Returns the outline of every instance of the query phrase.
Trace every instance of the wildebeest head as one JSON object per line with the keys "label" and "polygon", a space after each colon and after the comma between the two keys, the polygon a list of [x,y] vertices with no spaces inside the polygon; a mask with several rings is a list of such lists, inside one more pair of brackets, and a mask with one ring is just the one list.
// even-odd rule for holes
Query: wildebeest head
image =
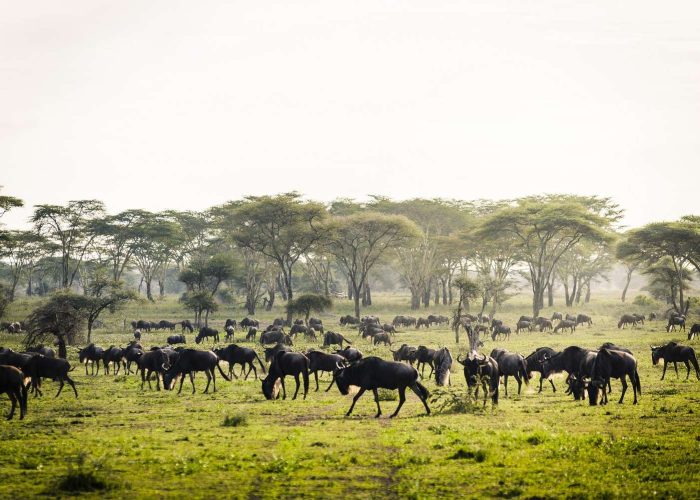
{"label": "wildebeest head", "polygon": [[662,357],[661,348],[661,346],[651,346],[651,352],[653,365],[658,365],[659,361]]}
{"label": "wildebeest head", "polygon": [[[592,380],[587,384],[587,388],[589,399],[589,405],[594,406],[598,404],[598,400],[599,392],[605,385],[605,381],[601,378],[597,378]],[[581,393],[574,392],[574,396],[578,399],[583,399],[583,394]],[[583,386],[582,380],[579,384],[579,389],[582,393],[583,389],[582,384]]]}
{"label": "wildebeest head", "polygon": [[279,379],[275,376],[268,374],[266,378],[262,380],[262,391],[266,399],[269,400],[276,399],[279,393]]}
{"label": "wildebeest head", "polygon": [[347,395],[349,392],[349,388],[350,384],[348,378],[347,367],[339,363],[336,363],[336,369],[334,373],[336,384],[339,390],[342,395]]}

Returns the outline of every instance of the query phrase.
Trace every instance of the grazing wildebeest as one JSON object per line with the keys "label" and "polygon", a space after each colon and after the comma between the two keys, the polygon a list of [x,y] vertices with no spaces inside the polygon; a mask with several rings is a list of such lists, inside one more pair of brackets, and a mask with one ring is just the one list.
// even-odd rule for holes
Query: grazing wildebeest
{"label": "grazing wildebeest", "polygon": [[136,363],[139,358],[143,353],[143,347],[138,343],[132,340],[127,346],[124,350],[124,357],[126,364],[126,373],[128,374],[132,373],[131,370],[131,363]]}
{"label": "grazing wildebeest", "polygon": [[42,378],[48,378],[59,381],[60,385],[57,393],[55,397],[59,396],[64,386],[65,381],[73,388],[76,398],[79,396],[73,380],[67,375],[71,368],[67,360],[59,358],[47,358],[41,355],[34,355],[26,364],[22,370],[26,376],[31,378],[31,385],[33,390],[39,395],[41,395],[40,387]]}
{"label": "grazing wildebeest", "polygon": [[426,327],[424,328],[429,328],[430,326],[430,324],[427,318],[419,317],[417,320],[415,328],[418,329],[422,326]]}
{"label": "grazing wildebeest", "polygon": [[230,318],[225,321],[224,329],[225,327],[225,329],[230,326],[231,326],[235,329],[238,326],[236,320],[234,319],[230,319]]}
{"label": "grazing wildebeest", "polygon": [[194,329],[194,328],[192,324],[189,320],[184,320],[180,322],[182,334],[183,332],[188,331],[189,333],[193,333]]}
{"label": "grazing wildebeest", "polygon": [[[104,352],[103,348],[96,346],[92,343],[79,351],[79,360],[81,364],[85,363],[85,372],[88,376],[88,364],[92,363],[91,372],[92,375],[99,375],[99,364],[102,360]],[[96,373],[94,372],[96,367]]]}
{"label": "grazing wildebeest", "polygon": [[577,327],[579,324],[583,324],[585,323],[589,325],[591,327],[593,323],[591,317],[587,315],[583,314],[577,314],[575,322]]}
{"label": "grazing wildebeest", "polygon": [[309,327],[315,329],[313,330],[319,331],[322,335],[324,332],[324,327],[321,319],[311,317],[308,322]]}
{"label": "grazing wildebeest", "polygon": [[424,378],[424,370],[426,364],[430,366],[431,370],[428,376],[430,379],[434,370],[434,363],[433,363],[436,350],[420,345],[416,351],[416,362],[417,360],[416,368],[421,370],[420,372],[421,378]]}
{"label": "grazing wildebeest", "polygon": [[601,349],[593,362],[593,366],[590,374],[591,380],[588,385],[589,401],[590,405],[596,405],[598,401],[598,393],[602,388],[603,396],[601,404],[607,404],[608,400],[606,388],[611,378],[619,378],[622,385],[622,393],[619,402],[622,405],[627,388],[626,376],[629,378],[633,388],[634,398],[633,404],[637,404],[637,391],[641,396],[641,386],[638,372],[637,371],[637,361],[632,355],[621,351],[605,349]]}
{"label": "grazing wildebeest", "polygon": [[651,346],[653,364],[657,366],[660,359],[664,359],[664,365],[661,380],[664,379],[668,363],[672,361],[678,378],[677,362],[683,362],[687,369],[686,381],[689,377],[691,363],[695,369],[697,378],[700,380],[700,370],[694,349],[692,347],[679,345],[673,341],[663,346]]}
{"label": "grazing wildebeest", "polygon": [[170,345],[182,344],[186,344],[186,339],[184,334],[180,334],[182,335],[172,335],[167,337],[167,343]]}
{"label": "grazing wildebeest", "polygon": [[143,390],[145,381],[148,381],[149,389],[152,389],[150,381],[152,372],[156,374],[157,390],[160,391],[160,378],[170,367],[170,360],[168,354],[162,349],[156,348],[152,350],[144,352],[138,357],[136,361],[138,368],[141,372],[142,383],[141,388]]}
{"label": "grazing wildebeest", "polygon": [[234,339],[234,336],[235,328],[231,325],[225,327],[225,331],[226,333],[225,337],[225,341],[229,341]]}
{"label": "grazing wildebeest", "polygon": [[569,374],[578,374],[579,372],[582,360],[585,358],[587,353],[591,352],[590,350],[576,346],[569,346],[562,351],[550,356],[544,355],[542,361],[542,376],[546,378],[555,373],[565,371]]}
{"label": "grazing wildebeest", "polygon": [[136,327],[134,328],[144,331],[150,332],[152,328],[152,323],[149,321],[142,320],[138,320],[136,323]]}
{"label": "grazing wildebeest", "polygon": [[451,385],[450,376],[451,368],[453,361],[450,351],[447,347],[443,347],[443,348],[436,350],[434,355],[433,362],[436,379],[436,384],[439,386],[444,386]]}
{"label": "grazing wildebeest", "polygon": [[644,315],[636,314],[638,313],[633,313],[632,315],[636,320],[637,322],[642,324],[643,325],[644,325],[645,317]]}
{"label": "grazing wildebeest", "polygon": [[376,419],[381,415],[378,392],[378,388],[391,389],[398,389],[399,395],[399,403],[391,418],[397,415],[405,401],[405,391],[408,386],[419,398],[425,407],[427,414],[431,414],[427,401],[429,394],[428,390],[417,381],[418,373],[416,369],[402,363],[386,361],[374,356],[367,357],[348,367],[338,366],[335,373],[336,383],[342,395],[348,395],[350,385],[358,386],[360,389],[354,397],[346,416],[350,415],[357,401],[367,389],[373,392],[377,408]]}
{"label": "grazing wildebeest", "polygon": [[392,335],[394,335],[396,334],[396,330],[394,326],[390,324],[386,323],[385,324],[381,326],[383,330]]}
{"label": "grazing wildebeest", "polygon": [[554,312],[551,318],[549,319],[552,321],[557,320],[561,321],[563,318],[562,314],[558,312]]}
{"label": "grazing wildebeest", "polygon": [[174,323],[166,320],[162,320],[158,323],[159,329],[174,331],[176,327],[177,323]]}
{"label": "grazing wildebeest", "polygon": [[543,319],[539,324],[539,331],[542,332],[546,330],[548,331],[552,331],[553,330],[553,326],[552,321],[547,319]]}
{"label": "grazing wildebeest", "polygon": [[633,315],[629,314],[626,314],[622,315],[618,323],[618,328],[620,328],[624,329],[626,325],[636,326],[637,324],[637,318]]}
{"label": "grazing wildebeest", "polygon": [[667,332],[674,331],[676,326],[677,326],[685,332],[686,328],[685,324],[686,322],[686,318],[683,314],[678,316],[669,316],[667,326],[666,328]]}
{"label": "grazing wildebeest", "polygon": [[265,361],[270,362],[275,356],[279,352],[291,352],[291,347],[288,346],[282,343],[277,343],[274,347],[270,348],[265,348],[264,352],[265,356]]}
{"label": "grazing wildebeest", "polygon": [[464,375],[469,389],[475,388],[474,395],[474,399],[478,398],[479,385],[480,383],[484,393],[483,406],[485,406],[489,393],[491,396],[492,404],[498,404],[500,375],[498,364],[493,358],[478,354],[473,351],[463,362],[458,356],[457,361],[464,366]]}
{"label": "grazing wildebeest", "polygon": [[576,330],[576,325],[575,321],[565,320],[561,320],[556,326],[554,329],[554,333],[558,332],[560,330],[569,329],[572,334]]}
{"label": "grazing wildebeest", "polygon": [[390,349],[394,361],[398,362],[403,361],[408,361],[411,366],[416,358],[417,348],[413,347],[406,344],[402,344],[398,350],[394,351]]}
{"label": "grazing wildebeest", "polygon": [[119,347],[114,346],[110,346],[109,348],[104,350],[102,361],[103,361],[104,369],[105,374],[109,374],[109,364],[112,363],[114,364],[114,376],[118,375],[121,366],[124,365],[124,369],[126,370],[126,363],[124,362],[124,358],[125,350]]}
{"label": "grazing wildebeest", "polygon": [[201,328],[200,328],[199,332],[194,341],[198,344],[209,337],[213,337],[213,342],[219,342],[219,334],[218,330],[206,326]]}
{"label": "grazing wildebeest", "polygon": [[529,377],[526,363],[524,357],[517,353],[511,353],[504,349],[493,349],[489,356],[494,359],[498,364],[500,375],[504,377],[504,383],[505,395],[507,398],[507,382],[509,376],[513,376],[516,380],[518,384],[518,394],[520,394],[523,380],[527,384],[529,384]]}
{"label": "grazing wildebeest", "polygon": [[[263,374],[267,372],[262,361],[254,350],[249,348],[239,346],[234,343],[224,348],[218,349],[214,349],[214,353],[221,359],[227,362],[229,366],[229,375],[235,378],[239,378],[235,374],[234,369],[234,365],[241,364],[241,374],[245,381],[252,370],[256,380],[258,379],[257,372],[253,362],[257,360],[261,367]],[[245,372],[246,364],[249,367],[247,373]]]}
{"label": "grazing wildebeest", "polygon": [[192,387],[192,394],[196,393],[194,381],[194,372],[203,371],[207,378],[207,383],[204,393],[208,393],[209,386],[213,381],[213,392],[216,392],[215,368],[218,368],[220,374],[225,380],[230,381],[219,365],[219,358],[213,351],[201,351],[193,349],[183,349],[180,353],[175,363],[167,370],[163,374],[164,389],[170,389],[174,388],[173,381],[180,375],[180,381],[178,393],[180,395],[185,377],[189,375]]}
{"label": "grazing wildebeest", "polygon": [[253,327],[250,327],[247,334],[246,335],[246,341],[248,341],[255,342],[257,333],[257,328]]}
{"label": "grazing wildebeest", "polygon": [[319,391],[318,372],[329,372],[332,374],[332,378],[331,382],[325,391],[328,392],[335,382],[335,372],[338,364],[344,365],[346,361],[346,358],[338,354],[330,354],[319,351],[311,351],[306,353],[306,355],[309,360],[309,373],[314,375],[316,384],[316,391]]}
{"label": "grazing wildebeest", "polygon": [[507,327],[501,324],[495,325],[492,329],[492,333],[491,337],[494,342],[498,336],[503,336],[504,340],[510,338],[511,331],[510,327]]}
{"label": "grazing wildebeest", "polygon": [[303,399],[306,399],[308,391],[309,379],[309,360],[304,354],[291,352],[279,351],[275,355],[272,361],[267,377],[262,380],[262,390],[265,397],[269,400],[275,398],[274,389],[275,385],[278,379],[281,383],[283,394],[283,399],[286,399],[286,390],[284,380],[287,375],[293,376],[296,383],[296,389],[292,400],[296,399],[300,386],[299,374],[303,377],[304,391]]}
{"label": "grazing wildebeest", "polygon": [[48,358],[55,358],[56,356],[55,351],[51,348],[42,345],[38,345],[38,346],[26,348],[26,352],[31,353],[35,353],[40,354]]}
{"label": "grazing wildebeest", "polygon": [[352,343],[342,335],[342,334],[330,331],[329,331],[324,334],[323,347],[334,345],[340,345],[341,349],[343,346],[343,342],[348,344]]}
{"label": "grazing wildebeest", "polygon": [[519,334],[521,330],[522,331],[526,330],[531,332],[533,327],[531,322],[526,320],[522,320],[522,319],[517,322],[516,327],[516,333]]}
{"label": "grazing wildebeest", "polygon": [[358,328],[359,336],[360,334],[363,338],[372,337],[377,334],[385,332],[381,327],[381,326],[373,324],[363,324]]}
{"label": "grazing wildebeest", "polygon": [[347,316],[342,316],[340,319],[340,323],[342,326],[351,325],[356,325],[360,323],[359,319],[355,317],[350,315],[345,315]]}
{"label": "grazing wildebeest", "polygon": [[[578,369],[574,372],[569,373],[566,380],[568,387],[566,394],[572,394],[575,400],[581,400],[585,399],[585,394],[587,387],[586,379],[592,378],[594,363],[598,353],[597,351],[586,351],[581,358]],[[611,390],[609,380],[607,382],[608,389]]]}
{"label": "grazing wildebeest", "polygon": [[10,420],[13,418],[17,404],[20,408],[20,420],[24,419],[27,409],[27,389],[24,383],[24,374],[17,367],[6,365],[0,365],[0,394],[6,393],[11,401],[11,409],[9,414],[6,418]]}
{"label": "grazing wildebeest", "polygon": [[260,337],[260,343],[263,344],[279,343],[283,343],[290,346],[294,344],[293,343],[291,337],[287,335],[280,331],[272,330],[273,331],[263,332]]}
{"label": "grazing wildebeest", "polygon": [[518,320],[518,322],[525,321],[529,323],[533,323],[534,321],[533,317],[529,316],[521,315],[521,316]]}
{"label": "grazing wildebeest", "polygon": [[336,351],[336,353],[342,356],[349,362],[353,363],[363,358],[362,352],[355,348],[347,346],[346,348]]}
{"label": "grazing wildebeest", "polygon": [[535,351],[525,358],[526,365],[528,374],[531,379],[531,372],[540,372],[539,391],[537,392],[542,392],[543,381],[547,379],[550,383],[554,392],[556,392],[556,388],[550,374],[550,377],[543,377],[542,363],[545,357],[546,356],[551,357],[558,352],[548,347],[539,347]]}
{"label": "grazing wildebeest", "polygon": [[259,328],[259,321],[251,318],[245,317],[244,319],[239,322],[241,323],[239,323],[242,328],[246,328],[253,327]]}
{"label": "grazing wildebeest", "polygon": [[380,343],[384,343],[386,345],[390,346],[392,345],[390,337],[386,332],[380,332],[382,333],[378,333],[373,336],[373,345],[376,345],[375,346]]}
{"label": "grazing wildebeest", "polygon": [[500,326],[504,325],[503,324],[502,320],[497,319],[493,318],[491,321],[490,328],[492,331],[496,329],[496,327]]}
{"label": "grazing wildebeest", "polygon": [[700,324],[698,323],[694,323],[691,327],[691,328],[688,334],[688,340],[691,340],[696,336],[700,337]]}

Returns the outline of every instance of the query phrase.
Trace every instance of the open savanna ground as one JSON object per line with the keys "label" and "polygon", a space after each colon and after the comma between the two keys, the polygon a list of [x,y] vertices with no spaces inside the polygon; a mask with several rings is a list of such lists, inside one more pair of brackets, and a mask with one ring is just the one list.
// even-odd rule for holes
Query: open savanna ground
{"label": "open savanna ground", "polygon": [[[561,348],[571,345],[595,348],[608,340],[630,348],[638,359],[643,393],[637,405],[633,407],[631,389],[624,404],[619,406],[620,383],[614,379],[610,405],[593,407],[564,394],[564,375],[555,376],[556,394],[547,385],[540,395],[535,377],[519,396],[512,378],[507,399],[502,392],[499,406],[464,405],[458,413],[441,406],[449,397],[430,402],[433,412],[429,417],[412,393],[396,419],[387,419],[397,403],[395,393],[382,392],[384,417],[374,420],[375,404],[369,392],[359,401],[351,418],[344,417],[352,398],[340,395],[336,387],[323,393],[331,378],[325,374],[318,393],[312,379],[307,399],[266,401],[256,380],[226,382],[218,377],[216,394],[202,394],[206,380],[199,374],[195,395],[186,380],[182,393],[141,389],[138,376],[87,375],[80,365],[73,373],[80,396],[77,400],[68,388],[55,400],[56,384],[46,380],[43,398],[29,398],[29,414],[24,420],[0,421],[0,498],[24,498],[35,495],[71,495],[70,487],[95,482],[94,495],[102,497],[329,497],[535,497],[542,498],[583,497],[700,497],[700,382],[693,376],[686,382],[684,366],[678,380],[672,370],[660,382],[661,366],[652,366],[649,346],[674,340],[686,342],[684,333],[666,333],[664,321],[649,322],[640,328],[619,330],[616,322],[622,312],[650,312],[605,296],[575,311],[592,315],[594,326],[580,326],[575,333],[522,333],[502,342],[485,341],[484,353],[498,346],[527,355],[540,345]],[[180,320],[188,316],[174,298],[152,304],[139,303],[104,319],[107,328],[96,330],[93,340],[100,346],[125,345],[132,331],[123,329],[123,319]],[[395,339],[396,344],[448,346],[455,356],[466,351],[465,339],[457,346],[451,330],[434,328],[429,330],[400,330]],[[410,312],[407,296],[378,296],[367,312],[389,323],[395,314],[452,314],[446,305]],[[390,359],[389,348],[372,346],[350,329],[338,326],[338,316],[352,312],[349,301],[336,301],[333,312],[321,315],[327,328],[342,333],[366,354]],[[498,317],[513,328],[519,315],[530,313],[528,296],[512,299]],[[451,391],[461,395],[466,387],[460,364],[453,364]],[[242,311],[223,308],[210,323],[221,330],[226,317],[243,318]],[[169,332],[143,333],[143,346],[163,345]],[[9,319],[22,319],[33,304],[19,300],[8,313]],[[20,337],[2,334],[0,346],[19,348]],[[280,309],[258,314],[262,325],[283,314]],[[294,347],[295,351],[321,345],[299,341]],[[69,360],[77,365],[77,348],[69,349]],[[423,382],[432,393],[439,394],[433,380]],[[3,411],[10,407],[2,396]],[[698,350],[700,341],[688,342]]]}

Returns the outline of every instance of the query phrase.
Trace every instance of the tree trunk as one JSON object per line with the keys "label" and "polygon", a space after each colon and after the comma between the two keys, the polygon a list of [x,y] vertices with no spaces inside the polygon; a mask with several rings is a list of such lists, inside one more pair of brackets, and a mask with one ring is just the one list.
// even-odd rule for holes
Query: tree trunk
{"label": "tree trunk", "polygon": [[588,304],[590,301],[591,295],[591,291],[590,282],[586,284],[586,293],[584,301],[585,304]]}
{"label": "tree trunk", "polygon": [[432,280],[430,280],[426,285],[425,289],[423,291],[423,298],[422,296],[423,306],[427,309],[430,305],[431,288]]}
{"label": "tree trunk", "polygon": [[447,305],[448,304],[447,300],[447,280],[443,279],[441,283],[442,285],[442,301],[443,305]]}
{"label": "tree trunk", "polygon": [[436,282],[434,288],[434,295],[433,302],[434,300],[434,305],[439,305],[440,301],[440,291],[441,289],[439,285],[436,280]]}
{"label": "tree trunk", "polygon": [[453,303],[453,295],[452,286],[451,281],[452,283],[451,276],[448,280],[447,288],[448,292],[448,301],[449,305],[452,305]]}
{"label": "tree trunk", "polygon": [[347,281],[347,296],[349,300],[353,300],[353,290],[352,285],[349,279]]}
{"label": "tree trunk", "polygon": [[283,300],[286,301],[288,300],[286,289],[282,282],[282,279],[278,273],[276,280],[277,284],[277,289],[279,289]]}
{"label": "tree trunk", "polygon": [[455,339],[456,344],[459,344],[459,331],[461,324],[461,318],[463,299],[462,295],[460,293],[460,299],[457,308],[456,314],[453,320],[454,323]]}
{"label": "tree trunk", "polygon": [[416,288],[412,288],[411,291],[411,308],[412,310],[416,310],[420,308],[420,292]]}
{"label": "tree trunk", "polygon": [[146,291],[147,299],[153,302],[155,302],[151,291],[151,281],[149,280],[145,280],[146,286]]}
{"label": "tree trunk", "polygon": [[26,292],[27,296],[30,297],[33,295],[32,282],[32,277],[30,273],[28,280],[28,284]]}
{"label": "tree trunk", "polygon": [[624,286],[621,297],[621,302],[625,303],[626,299],[626,293],[627,295],[628,288],[631,282],[631,278],[633,273],[632,271],[628,271],[627,273],[625,286]]}
{"label": "tree trunk", "polygon": [[165,279],[158,279],[159,292],[159,296],[162,298],[165,297]]}
{"label": "tree trunk", "polygon": [[368,280],[366,280],[364,286],[364,299],[365,305],[370,306],[372,305],[371,290]]}
{"label": "tree trunk", "polygon": [[[356,318],[360,318],[360,297],[359,290],[354,290],[352,296],[353,296],[355,315]],[[359,293],[354,293],[357,292]]]}
{"label": "tree trunk", "polygon": [[552,307],[554,304],[554,282],[552,281],[550,282],[549,282],[547,286],[548,302],[548,307]]}
{"label": "tree trunk", "polygon": [[207,327],[208,327],[208,317],[210,312],[207,308],[204,321],[204,326]]}

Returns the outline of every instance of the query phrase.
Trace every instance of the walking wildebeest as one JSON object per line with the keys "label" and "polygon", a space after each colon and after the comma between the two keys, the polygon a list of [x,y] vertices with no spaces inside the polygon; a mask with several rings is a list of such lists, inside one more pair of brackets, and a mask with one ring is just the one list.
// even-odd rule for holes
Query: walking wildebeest
{"label": "walking wildebeest", "polygon": [[469,389],[474,388],[474,398],[478,399],[479,384],[481,384],[484,394],[483,407],[490,393],[493,405],[498,404],[500,375],[498,364],[493,358],[471,352],[463,362],[458,356],[457,361],[464,366],[464,375]]}
{"label": "walking wildebeest", "polygon": [[687,369],[686,381],[689,377],[691,363],[695,369],[697,378],[700,380],[700,370],[694,349],[692,347],[679,345],[673,341],[663,346],[651,347],[653,365],[657,365],[660,359],[664,359],[664,365],[661,380],[664,379],[668,363],[672,362],[678,378],[677,362],[683,362]]}
{"label": "walking wildebeest", "polygon": [[124,358],[125,350],[121,348],[114,346],[110,346],[109,348],[104,350],[102,361],[103,361],[104,369],[105,374],[109,374],[109,364],[112,363],[114,364],[114,376],[118,375],[122,363],[124,364],[124,368],[126,371],[126,363],[124,362]]}
{"label": "walking wildebeest", "polygon": [[182,333],[183,333],[187,330],[189,333],[193,333],[194,329],[193,325],[192,324],[189,320],[184,320],[180,322],[181,328]]}
{"label": "walking wildebeest", "polygon": [[353,363],[363,358],[362,352],[355,348],[349,346],[345,348],[335,352],[344,357],[348,362]]}
{"label": "walking wildebeest", "polygon": [[64,386],[64,381],[68,383],[73,389],[77,399],[78,395],[77,390],[73,381],[67,374],[72,370],[68,361],[60,358],[47,358],[41,355],[34,355],[26,364],[22,370],[26,376],[31,378],[31,384],[32,388],[38,395],[42,394],[39,388],[40,387],[42,378],[50,378],[54,380],[58,380],[60,384],[58,391],[55,397],[59,396]]}
{"label": "walking wildebeest", "polygon": [[634,398],[633,404],[637,404],[637,391],[641,396],[641,386],[637,369],[637,361],[632,355],[625,352],[606,349],[601,349],[598,353],[594,361],[590,376],[591,380],[588,385],[589,401],[589,405],[596,405],[598,401],[598,393],[602,388],[603,396],[601,404],[607,404],[608,400],[606,388],[611,378],[619,378],[622,385],[622,393],[618,403],[622,404],[627,388],[627,384],[625,376],[629,378],[633,388]]}
{"label": "walking wildebeest", "polygon": [[9,421],[13,418],[17,404],[20,408],[20,420],[24,419],[27,409],[27,388],[24,384],[24,374],[17,367],[6,365],[0,365],[0,394],[6,393],[11,401],[11,409],[9,415],[6,417]]}
{"label": "walking wildebeest", "polygon": [[539,347],[535,351],[525,358],[526,365],[529,376],[533,372],[540,372],[539,391],[537,392],[542,392],[543,381],[547,379],[550,383],[554,392],[556,392],[556,388],[550,374],[550,377],[543,377],[542,363],[545,357],[546,356],[551,357],[558,352],[548,347]]}
{"label": "walking wildebeest", "polygon": [[373,336],[373,345],[376,345],[375,346],[380,343],[384,343],[386,345],[390,346],[392,345],[390,337],[386,332],[380,332],[382,333],[378,333]]}
{"label": "walking wildebeest", "polygon": [[186,344],[186,339],[184,334],[180,334],[182,335],[172,335],[167,337],[167,343],[170,345],[182,344]]}
{"label": "walking wildebeest", "polygon": [[420,372],[421,378],[424,378],[424,373],[425,365],[427,364],[430,366],[431,370],[428,376],[430,379],[434,370],[434,363],[433,363],[436,350],[420,345],[416,351],[416,362],[417,360],[416,368],[421,370]]}
{"label": "walking wildebeest", "polygon": [[552,331],[553,329],[553,325],[551,320],[546,319],[542,319],[539,323],[539,331],[542,332],[546,330],[547,331]]}
{"label": "walking wildebeest", "polygon": [[324,334],[323,347],[334,345],[340,345],[341,349],[343,346],[343,342],[348,344],[352,343],[342,335],[342,334],[330,331],[329,331]]}
{"label": "walking wildebeest", "polygon": [[338,354],[330,354],[319,351],[311,351],[306,353],[306,355],[309,360],[309,373],[314,375],[316,386],[316,391],[319,391],[318,372],[329,372],[332,374],[332,378],[331,382],[325,391],[328,392],[335,382],[335,373],[338,363],[342,365],[347,361],[346,358]]}
{"label": "walking wildebeest", "polygon": [[436,379],[436,384],[439,386],[444,386],[451,385],[450,376],[451,367],[453,362],[453,359],[449,350],[447,347],[443,347],[443,348],[436,350],[434,355],[433,362]]}
{"label": "walking wildebeest", "polygon": [[676,326],[678,326],[680,331],[682,329],[684,332],[686,329],[685,325],[686,321],[686,317],[683,315],[676,316],[669,316],[667,326],[666,328],[667,332],[674,331]]}
{"label": "walking wildebeest", "polygon": [[576,324],[574,321],[566,320],[561,320],[556,326],[553,331],[554,331],[554,333],[558,332],[560,330],[569,329],[572,334],[575,330],[576,328]]}
{"label": "walking wildebeest", "polygon": [[557,320],[561,321],[563,318],[562,313],[556,312],[555,311],[550,319],[552,321]]}
{"label": "walking wildebeest", "polygon": [[350,315],[345,315],[347,316],[342,316],[339,321],[342,326],[351,325],[355,325],[361,322],[360,321],[359,319],[355,317]]}
{"label": "walking wildebeest", "polygon": [[500,336],[503,336],[504,340],[510,338],[511,331],[510,327],[507,327],[501,324],[498,324],[492,327],[492,334],[491,336],[494,341]]}
{"label": "walking wildebeest", "polygon": [[569,374],[578,374],[580,369],[581,362],[585,357],[587,353],[591,352],[590,350],[576,346],[569,346],[562,351],[550,356],[544,355],[542,361],[542,374],[546,379],[550,374],[565,371]]}
{"label": "walking wildebeest", "polygon": [[504,349],[496,348],[490,353],[490,357],[494,359],[498,364],[500,375],[504,377],[504,383],[505,395],[507,398],[507,384],[509,376],[513,376],[516,380],[518,384],[518,394],[520,394],[523,380],[526,384],[529,384],[529,377],[525,360],[523,356],[517,353],[511,353]]}
{"label": "walking wildebeest", "polygon": [[290,346],[294,344],[293,343],[291,337],[278,330],[271,330],[273,331],[263,332],[260,337],[260,344],[283,343]]}
{"label": "walking wildebeest", "polygon": [[[99,375],[99,364],[102,360],[104,352],[103,348],[96,346],[93,342],[79,351],[79,360],[81,364],[85,363],[85,372],[88,376],[88,363],[92,363],[91,374],[94,375]],[[95,371],[95,366],[96,368],[96,374]]]}
{"label": "walking wildebeest", "polygon": [[170,360],[168,355],[163,349],[158,348],[144,352],[138,357],[136,361],[138,368],[141,372],[142,383],[140,388],[143,390],[145,381],[148,381],[149,389],[152,389],[150,379],[152,373],[156,373],[157,390],[160,391],[160,381],[161,375],[170,368]]}
{"label": "walking wildebeest", "polygon": [[239,322],[241,323],[239,323],[242,328],[246,328],[253,327],[259,328],[259,321],[251,318],[245,317],[244,319]]}
{"label": "walking wildebeest", "polygon": [[287,375],[293,376],[296,383],[296,389],[292,400],[296,399],[300,386],[299,374],[303,377],[304,391],[303,399],[306,399],[308,391],[309,379],[309,359],[303,354],[291,352],[279,351],[275,355],[272,361],[267,377],[262,380],[262,391],[267,400],[273,399],[274,395],[274,388],[279,378],[282,387],[283,395],[283,399],[286,399],[286,390],[284,380]]}
{"label": "walking wildebeest", "polygon": [[257,328],[253,327],[250,327],[247,334],[246,335],[246,341],[255,342],[257,333]]}
{"label": "walking wildebeest", "polygon": [[[235,374],[234,369],[234,365],[241,364],[241,374],[245,381],[252,370],[256,380],[258,379],[257,372],[253,362],[257,359],[261,367],[263,375],[267,372],[262,361],[254,350],[249,348],[239,346],[234,343],[224,348],[218,349],[214,349],[215,354],[221,359],[225,361],[229,364],[229,375],[235,378],[239,378]],[[245,374],[246,365],[248,365],[248,370]]]}
{"label": "walking wildebeest", "polygon": [[527,330],[531,332],[533,327],[532,322],[525,320],[520,319],[517,323],[516,326],[516,333],[519,334],[521,330],[522,331]]}
{"label": "walking wildebeest", "polygon": [[691,340],[696,336],[700,337],[700,323],[694,323],[691,327],[691,328],[688,334],[688,340]]}
{"label": "walking wildebeest", "polygon": [[398,350],[394,351],[390,349],[394,361],[398,362],[403,361],[408,361],[411,366],[416,358],[416,353],[417,351],[415,347],[410,346],[406,344],[402,344]]}
{"label": "walking wildebeest", "polygon": [[417,320],[415,329],[419,329],[422,326],[426,327],[424,328],[428,328],[430,327],[430,323],[429,322],[426,318],[420,317]]}
{"label": "walking wildebeest", "polygon": [[620,328],[624,329],[626,325],[630,325],[634,327],[637,326],[637,318],[633,315],[629,314],[626,314],[622,315],[618,323],[618,328]]}
{"label": "walking wildebeest", "polygon": [[225,380],[230,381],[219,365],[219,358],[213,351],[201,351],[193,349],[183,349],[180,353],[175,363],[170,366],[170,368],[163,373],[163,382],[165,390],[174,388],[173,381],[180,375],[180,381],[178,393],[180,395],[185,377],[189,375],[192,387],[192,394],[196,393],[194,381],[194,372],[203,371],[207,378],[207,383],[204,393],[208,393],[209,386],[213,381],[213,392],[216,392],[215,368],[218,368],[220,374]]}
{"label": "walking wildebeest", "polygon": [[167,329],[171,331],[174,331],[176,327],[177,323],[175,323],[165,320],[161,320],[158,325],[159,329],[163,329],[163,330]]}
{"label": "walking wildebeest", "polygon": [[593,323],[591,317],[587,315],[583,314],[577,314],[575,322],[577,327],[579,324],[583,324],[585,323],[589,325],[591,327]]}
{"label": "walking wildebeest", "polygon": [[199,332],[194,341],[198,344],[202,342],[209,337],[213,337],[213,342],[219,342],[219,334],[218,330],[206,326],[201,328],[200,328]]}
{"label": "walking wildebeest", "polygon": [[357,401],[367,389],[373,392],[377,408],[376,419],[382,414],[377,389],[381,388],[390,389],[398,389],[399,395],[399,403],[391,418],[397,415],[405,401],[405,391],[408,386],[419,398],[425,407],[427,414],[431,414],[427,401],[429,394],[428,390],[417,381],[418,373],[416,369],[402,363],[388,361],[373,356],[367,357],[348,367],[338,366],[335,374],[337,387],[343,396],[348,394],[350,385],[358,386],[360,389],[354,397],[346,416],[350,415]]}

